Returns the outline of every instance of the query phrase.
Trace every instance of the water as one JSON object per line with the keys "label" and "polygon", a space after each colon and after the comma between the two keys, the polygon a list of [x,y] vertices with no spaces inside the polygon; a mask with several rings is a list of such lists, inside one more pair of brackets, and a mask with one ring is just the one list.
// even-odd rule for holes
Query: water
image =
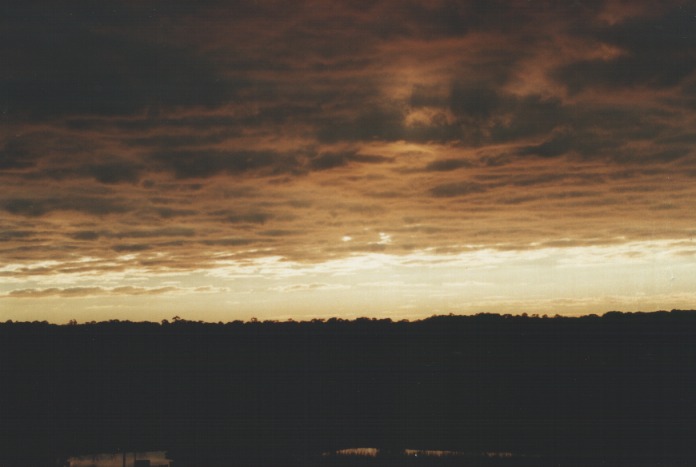
{"label": "water", "polygon": [[[89,455],[69,458],[70,467],[123,467],[123,453],[103,453],[99,454]],[[169,466],[172,459],[167,459],[164,451],[150,451],[148,452],[126,453],[126,467],[133,467],[135,464],[135,460],[149,460],[151,467],[162,466]]]}

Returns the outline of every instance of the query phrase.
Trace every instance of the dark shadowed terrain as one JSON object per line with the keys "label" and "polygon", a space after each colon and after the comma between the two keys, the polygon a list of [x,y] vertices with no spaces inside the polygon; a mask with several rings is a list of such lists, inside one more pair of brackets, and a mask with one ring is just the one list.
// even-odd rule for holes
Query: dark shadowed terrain
{"label": "dark shadowed terrain", "polygon": [[[467,456],[429,461],[429,465],[696,465],[696,311],[674,311],[651,313],[608,313],[601,317],[549,318],[504,315],[440,316],[416,322],[365,319],[301,322],[239,322],[213,324],[178,320],[161,323],[106,322],[63,326],[40,323],[0,323],[0,466],[53,466],[72,455],[127,450],[166,450],[177,466],[284,465],[423,465],[417,458],[399,458],[403,449],[456,451]],[[320,455],[349,447],[379,447],[382,456],[368,459],[340,458]],[[487,458],[480,453],[512,453],[511,458]]]}

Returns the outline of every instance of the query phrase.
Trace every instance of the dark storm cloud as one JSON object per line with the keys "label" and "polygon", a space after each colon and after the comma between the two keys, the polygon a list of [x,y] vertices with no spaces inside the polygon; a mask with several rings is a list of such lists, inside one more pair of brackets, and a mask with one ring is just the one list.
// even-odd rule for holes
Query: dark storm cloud
{"label": "dark storm cloud", "polygon": [[[435,84],[419,83],[413,85],[407,100],[399,102],[376,98],[370,93],[358,97],[353,104],[354,111],[323,115],[316,125],[317,138],[323,143],[373,141],[452,142],[460,142],[467,145],[480,145],[490,143],[502,143],[549,133],[559,126],[571,123],[572,110],[557,97],[548,94],[534,93],[519,94],[510,92],[504,87],[515,79],[519,62],[524,58],[524,46],[514,46],[509,43],[510,49],[500,48],[489,53],[483,51],[468,58],[470,63],[462,62],[451,67],[451,71]],[[407,124],[408,113],[414,110],[424,110],[428,112],[428,116]],[[367,80],[365,86],[372,86],[371,80]],[[361,97],[365,105],[357,105]]]}
{"label": "dark storm cloud", "polygon": [[[629,136],[625,134],[630,128],[615,128],[611,134],[607,135],[607,128],[600,130],[582,130],[571,132],[562,132],[538,144],[522,146],[515,153],[520,156],[536,156],[542,158],[552,158],[564,156],[571,156],[583,160],[601,160],[619,165],[634,166],[653,164],[669,163],[688,156],[692,151],[688,146],[677,147],[673,144],[654,144],[650,147],[639,150],[625,147],[626,140],[630,140]],[[644,135],[635,135],[632,140],[647,139]]]}
{"label": "dark storm cloud", "polygon": [[343,141],[397,140],[405,138],[406,132],[404,125],[404,109],[392,108],[373,107],[362,111],[354,117],[335,119],[328,119],[318,125],[317,136],[320,141],[327,143]]}
{"label": "dark storm cloud", "polygon": [[[548,202],[550,197],[556,200],[565,200],[575,198],[583,198],[591,194],[599,195],[601,191],[591,192],[586,189],[578,189],[578,187],[602,187],[607,179],[600,173],[594,173],[590,171],[575,173],[571,171],[543,171],[537,168],[538,174],[531,170],[518,170],[495,173],[485,173],[474,176],[472,180],[459,181],[441,184],[435,186],[429,190],[430,195],[437,198],[444,198],[463,197],[483,193],[495,193],[500,195],[494,198],[492,194],[487,197],[487,202],[494,206],[499,204],[506,205],[513,205],[538,200],[544,200]],[[552,191],[532,191],[552,188]]]}
{"label": "dark storm cloud", "polygon": [[200,243],[211,246],[228,246],[226,247],[235,246],[244,246],[259,242],[255,239],[239,238],[220,238],[222,239],[211,240],[207,240]]}
{"label": "dark storm cloud", "polygon": [[170,219],[178,217],[187,217],[192,216],[198,213],[197,211],[190,209],[181,209],[165,207],[154,207],[146,209],[146,212],[154,213],[155,214],[163,219]]}
{"label": "dark storm cloud", "polygon": [[343,166],[347,165],[349,160],[346,154],[340,153],[326,153],[320,155],[311,161],[311,167],[316,170],[325,170]]}
{"label": "dark storm cloud", "polygon": [[575,140],[568,135],[561,135],[548,140],[536,145],[532,145],[523,147],[518,150],[518,155],[534,155],[542,157],[554,157],[566,154],[569,150],[573,148]]}
{"label": "dark storm cloud", "polygon": [[106,184],[129,183],[137,183],[140,175],[141,165],[133,163],[127,160],[120,160],[116,158],[104,158],[107,159],[100,163],[87,163],[84,165],[77,165],[65,167],[53,167],[34,172],[30,172],[26,174],[26,178],[31,179],[36,179],[49,178],[55,180],[67,180],[75,178],[91,178],[100,183]]}
{"label": "dark storm cloud", "polygon": [[514,97],[508,97],[503,113],[510,117],[496,122],[490,130],[490,141],[495,142],[505,142],[537,135],[548,133],[565,121],[567,121],[567,110],[557,98],[548,98],[538,95],[529,95],[518,98]]}
{"label": "dark storm cloud", "polygon": [[239,132],[230,130],[223,132],[217,132],[210,134],[161,134],[144,137],[139,137],[127,140],[126,144],[135,147],[173,148],[203,146],[213,144],[221,143],[230,138],[239,134]]}
{"label": "dark storm cloud", "polygon": [[69,235],[72,238],[76,240],[87,241],[97,240],[102,234],[102,232],[92,231],[77,231],[79,232],[74,232]]}
{"label": "dark storm cloud", "polygon": [[258,232],[259,235],[273,237],[281,237],[296,236],[301,234],[305,232],[295,230],[279,229],[272,229],[270,230],[266,230]]}
{"label": "dark storm cloud", "polygon": [[320,154],[313,158],[310,163],[310,167],[314,170],[325,170],[345,166],[352,162],[375,164],[388,162],[392,160],[391,158],[375,155],[368,155],[358,154],[354,151],[348,151],[344,152],[329,152]]}
{"label": "dark storm cloud", "polygon": [[442,160],[437,160],[430,163],[425,167],[426,172],[427,171],[444,172],[456,170],[462,168],[468,168],[473,166],[472,162],[466,159],[440,159]]}
{"label": "dark storm cloud", "polygon": [[[120,116],[112,117],[101,116],[79,117],[70,117],[65,119],[66,126],[72,130],[120,130],[125,132],[143,132],[155,129],[172,129],[179,132],[183,130],[202,131],[224,128],[228,131],[234,131],[230,128],[239,124],[240,118],[232,115],[215,115],[199,114],[180,116],[175,116],[164,114],[149,115]],[[161,141],[166,145],[176,142],[176,137],[189,138],[201,137],[197,133],[193,135],[183,135],[179,133],[167,135],[143,136],[139,133],[135,133],[135,136],[125,140],[126,143],[141,144],[148,146],[156,145],[158,138],[165,138]]]}
{"label": "dark storm cloud", "polygon": [[676,59],[670,54],[657,54],[653,56],[640,56],[620,57],[610,61],[600,60],[591,60],[578,62],[562,67],[555,73],[555,77],[561,82],[565,84],[571,92],[576,93],[588,87],[602,86],[620,88],[628,86],[647,85],[658,88],[672,86],[676,84],[696,70],[696,57],[687,57]]}
{"label": "dark storm cloud", "polygon": [[37,155],[32,151],[19,139],[12,139],[4,143],[6,144],[0,149],[0,170],[7,169],[20,169],[30,167],[36,164]]}
{"label": "dark storm cloud", "polygon": [[[616,163],[642,163],[651,158],[646,154],[676,149],[674,145],[679,144],[680,140],[670,136],[674,131],[673,120],[681,118],[678,113],[671,109],[652,108],[630,103],[613,105],[592,103],[586,104],[567,105],[550,112],[549,116],[556,119],[556,124],[550,132],[531,132],[529,136],[544,137],[542,141],[519,146],[514,153],[519,156],[537,156],[543,158],[552,158],[571,155],[576,158],[588,160],[603,160]],[[634,147],[628,147],[642,140],[657,148],[643,148],[638,150]],[[545,119],[545,123],[551,124],[550,120]],[[673,147],[667,148],[671,143]]]}
{"label": "dark storm cloud", "polygon": [[181,150],[163,151],[152,154],[151,158],[158,166],[167,171],[173,172],[178,179],[194,178],[207,178],[222,174],[245,174],[252,173],[258,175],[302,174],[309,170],[321,171],[345,166],[351,163],[368,164],[376,164],[388,162],[393,159],[384,156],[365,154],[359,154],[353,151],[315,153],[262,151],[228,151],[213,149],[203,149],[199,150]]}
{"label": "dark storm cloud", "polygon": [[233,224],[263,224],[270,220],[273,216],[271,214],[263,212],[232,213],[219,213],[212,213],[219,216],[222,215],[224,219],[224,221]]}
{"label": "dark storm cloud", "polygon": [[578,185],[601,185],[604,181],[604,177],[600,174],[585,170],[579,173],[575,173],[566,171],[557,171],[555,170],[542,173],[527,172],[521,171],[511,174],[491,175],[479,176],[478,179],[491,183],[491,187],[518,187],[523,188],[549,185],[552,186],[559,185],[558,192],[562,197],[566,190],[566,186],[571,183]]}
{"label": "dark storm cloud", "polygon": [[464,196],[472,194],[484,193],[488,188],[484,185],[474,182],[455,182],[453,183],[448,183],[435,186],[430,191],[431,195],[438,198],[451,197]]}
{"label": "dark storm cloud", "polygon": [[124,182],[136,183],[139,179],[139,167],[127,161],[114,161],[102,164],[88,165],[85,169],[89,175],[99,182],[109,184]]}
{"label": "dark storm cloud", "polygon": [[265,170],[272,174],[286,173],[298,168],[299,165],[295,156],[291,154],[287,155],[269,151],[226,151],[210,149],[205,149],[198,151],[177,150],[157,152],[151,155],[152,160],[159,164],[166,170],[173,172],[177,178],[183,179],[190,178],[205,178],[220,174],[239,174],[252,171]]}
{"label": "dark storm cloud", "polygon": [[95,3],[78,2],[75,6],[29,1],[15,4],[5,9],[0,32],[0,56],[4,65],[0,74],[0,86],[3,90],[2,105],[7,116],[26,118],[45,118],[74,114],[111,115],[128,114],[147,109],[158,110],[180,106],[216,106],[227,101],[243,83],[225,78],[209,60],[187,49],[119,33],[118,26],[131,25],[140,18],[128,15],[126,5],[113,3],[113,9]]}
{"label": "dark storm cloud", "polygon": [[630,153],[620,153],[615,156],[615,160],[624,164],[639,165],[655,165],[668,164],[684,158],[689,155],[693,155],[694,153],[693,149],[689,147],[682,148],[671,148],[663,150],[653,151],[647,151],[638,155]]}
{"label": "dark storm cloud", "polygon": [[392,162],[393,160],[392,158],[378,155],[364,154],[347,154],[346,156],[349,161],[354,162],[370,164],[379,164],[383,163]]}
{"label": "dark storm cloud", "polygon": [[690,132],[685,133],[681,133],[676,135],[667,136],[659,139],[658,142],[664,144],[690,144],[688,145],[696,144],[696,133]]}
{"label": "dark storm cloud", "polygon": [[154,245],[146,244],[119,244],[112,247],[112,250],[119,253],[127,252],[133,253],[146,251],[154,248]]}
{"label": "dark storm cloud", "polygon": [[523,34],[528,27],[539,27],[535,23],[540,11],[553,10],[559,15],[573,15],[580,21],[590,18],[601,6],[603,2],[592,0],[581,2],[538,2],[491,0],[458,1],[446,0],[425,1],[413,0],[406,0],[395,2],[370,2],[375,16],[375,30],[383,37],[417,37],[423,39],[455,38],[482,31],[501,34]]}
{"label": "dark storm cloud", "polygon": [[418,84],[413,86],[409,100],[409,105],[414,108],[429,107],[446,107],[448,104],[448,94],[441,85],[429,85]]}
{"label": "dark storm cloud", "polygon": [[503,103],[503,99],[496,90],[486,86],[478,85],[467,85],[460,83],[455,83],[452,88],[449,98],[449,106],[455,115],[466,117],[479,118],[486,118],[498,110]]}
{"label": "dark storm cloud", "polygon": [[36,232],[31,231],[27,230],[4,230],[0,232],[0,242],[6,241],[19,240],[23,239],[30,238],[36,235]]}
{"label": "dark storm cloud", "polygon": [[83,154],[95,149],[95,144],[83,138],[78,138],[68,135],[55,131],[31,131],[21,132],[6,139],[0,149],[0,169],[23,169],[35,166],[39,160],[57,156]]}
{"label": "dark storm cloud", "polygon": [[406,113],[405,109],[394,106],[393,108],[381,107],[363,111],[353,118],[335,120],[327,119],[319,126],[317,136],[320,141],[328,143],[343,141],[395,141],[402,140],[418,142],[444,142],[461,141],[466,144],[477,145],[489,142],[505,142],[549,132],[569,119],[567,111],[559,99],[544,97],[539,95],[515,96],[487,87],[472,85],[456,84],[445,98],[433,102],[442,104],[442,109],[451,111],[456,119],[455,123],[447,121],[443,113],[443,118],[435,118],[427,125],[408,126],[405,121]]}
{"label": "dark storm cloud", "polygon": [[673,86],[696,70],[696,7],[687,4],[680,5],[661,15],[657,16],[635,18],[620,24],[585,30],[584,33],[605,43],[620,47],[623,53],[612,59],[595,59],[578,61],[559,68],[555,73],[555,77],[567,86],[571,92],[577,92],[589,87],[599,86],[608,87],[621,87],[643,85],[658,88]]}
{"label": "dark storm cloud", "polygon": [[115,232],[106,230],[99,231],[85,230],[74,232],[68,235],[75,240],[95,240],[101,238],[131,239],[148,238],[173,237],[193,237],[195,234],[195,230],[191,228],[177,227],[164,227],[166,228],[147,230],[132,230]]}
{"label": "dark storm cloud", "polygon": [[111,214],[127,212],[128,208],[122,201],[110,198],[82,197],[67,197],[63,198],[11,198],[0,201],[0,206],[8,213],[21,216],[32,217],[38,217],[54,211],[70,211],[83,213],[97,216]]}
{"label": "dark storm cloud", "polygon": [[91,178],[102,184],[133,183],[138,182],[141,164],[124,158],[106,154],[98,141],[88,139],[83,136],[66,133],[62,134],[57,131],[30,131],[7,139],[0,151],[0,170],[20,170],[22,177],[28,180],[39,180],[43,179],[66,180],[77,178]]}

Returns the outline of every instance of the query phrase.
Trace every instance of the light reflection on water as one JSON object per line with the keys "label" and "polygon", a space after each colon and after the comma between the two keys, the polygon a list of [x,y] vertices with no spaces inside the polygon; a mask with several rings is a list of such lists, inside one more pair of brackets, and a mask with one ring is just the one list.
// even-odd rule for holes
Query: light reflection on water
{"label": "light reflection on water", "polygon": [[[87,455],[69,458],[70,467],[123,467],[123,453],[99,453],[101,454]],[[135,460],[150,460],[151,467],[164,466],[170,466],[171,459],[167,459],[164,451],[150,451],[148,452],[126,453],[126,467],[133,467],[135,464]]]}
{"label": "light reflection on water", "polygon": [[[123,453],[103,453],[69,458],[70,467],[123,467]],[[136,460],[150,460],[151,467],[164,466],[169,466],[172,460],[167,458],[165,451],[152,451],[148,452],[126,453],[126,467],[133,467]],[[458,451],[406,449],[402,451],[388,453],[392,456],[421,457],[439,458],[446,457],[472,457],[472,454]],[[372,458],[386,454],[376,447],[356,447],[322,453],[324,457],[330,456],[347,457],[363,457]],[[499,453],[481,453],[473,457],[513,457],[512,453],[503,452]]]}
{"label": "light reflection on water", "polygon": [[[505,458],[520,457],[510,452],[484,452],[475,454],[460,451],[444,450],[427,450],[406,449],[396,452],[390,452],[389,455],[394,456],[419,457],[430,457],[434,458],[455,457],[473,457],[496,458]],[[323,453],[323,456],[344,456],[367,457],[376,457],[383,454],[378,448],[368,447],[353,448],[341,449],[336,451]]]}
{"label": "light reflection on water", "polygon": [[357,448],[350,448],[338,450],[333,452],[323,453],[324,456],[334,455],[343,456],[348,456],[371,457],[375,457],[379,454],[379,449],[371,447],[361,447]]}

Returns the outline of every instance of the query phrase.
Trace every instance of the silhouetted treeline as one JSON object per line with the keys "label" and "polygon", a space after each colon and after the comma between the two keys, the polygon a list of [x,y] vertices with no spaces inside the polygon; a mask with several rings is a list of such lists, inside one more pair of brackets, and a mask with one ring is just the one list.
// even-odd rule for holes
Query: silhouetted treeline
{"label": "silhouetted treeline", "polygon": [[159,323],[107,322],[62,326],[43,323],[0,323],[0,466],[53,465],[73,454],[166,449],[179,465],[285,465],[319,459],[318,454],[353,447],[377,447],[388,453],[408,449],[443,449],[474,453],[503,451],[540,459],[599,459],[619,461],[696,461],[696,311],[675,311],[649,313],[611,313],[574,318],[551,318],[484,314],[473,316],[438,316],[415,322],[367,319],[300,322],[238,322],[214,324],[181,320]]}

